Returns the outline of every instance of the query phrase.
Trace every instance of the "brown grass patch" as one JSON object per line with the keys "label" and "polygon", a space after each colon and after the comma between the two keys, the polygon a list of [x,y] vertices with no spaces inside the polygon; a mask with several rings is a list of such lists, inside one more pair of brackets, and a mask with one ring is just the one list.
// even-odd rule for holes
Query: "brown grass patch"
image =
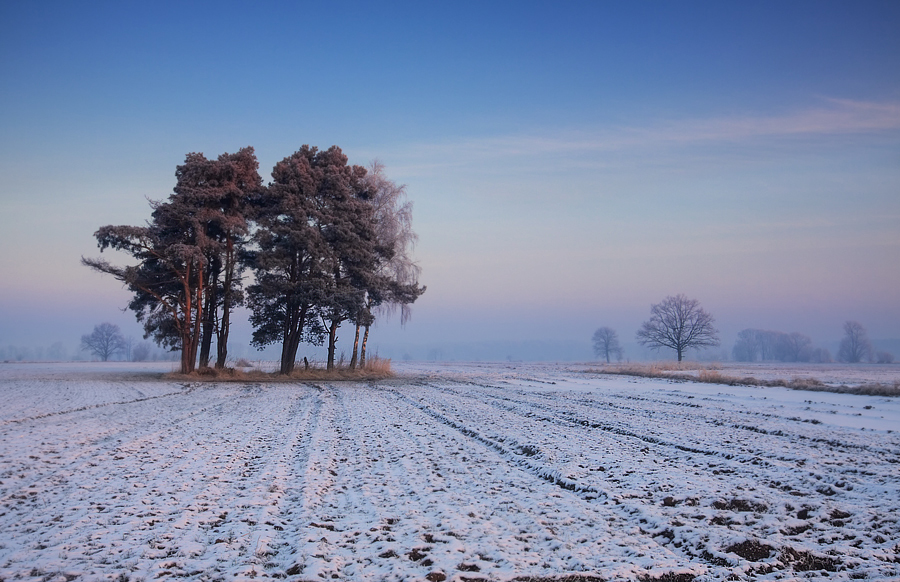
{"label": "brown grass patch", "polygon": [[790,389],[812,391],[895,397],[900,396],[900,381],[896,381],[892,384],[870,383],[853,386],[842,385],[836,386],[826,384],[815,378],[802,378],[762,380],[751,377],[739,377],[722,374],[715,365],[705,367],[699,370],[697,375],[676,373],[673,371],[697,370],[697,364],[670,362],[672,363],[631,364],[599,369],[587,369],[584,373],[592,373],[666,379],[737,386],[785,387]]}
{"label": "brown grass patch", "polygon": [[313,364],[307,369],[301,364],[289,375],[283,375],[277,372],[268,372],[258,369],[225,368],[219,369],[206,367],[197,369],[192,374],[183,374],[175,372],[164,375],[164,379],[177,380],[227,382],[280,382],[325,381],[360,381],[379,380],[394,377],[391,367],[391,359],[373,357],[367,359],[365,368],[351,369],[347,366],[337,367],[328,371],[324,366]]}

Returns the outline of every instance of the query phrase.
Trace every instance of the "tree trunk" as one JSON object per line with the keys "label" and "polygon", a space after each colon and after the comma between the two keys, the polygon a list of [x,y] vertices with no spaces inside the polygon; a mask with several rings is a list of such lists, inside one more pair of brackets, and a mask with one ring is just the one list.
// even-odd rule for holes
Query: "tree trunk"
{"label": "tree trunk", "polygon": [[365,328],[362,344],[360,352],[360,358],[359,365],[360,369],[364,369],[366,365],[366,349],[370,326],[366,324]]}
{"label": "tree trunk", "polygon": [[189,333],[187,334],[182,334],[182,345],[183,343],[181,358],[181,374],[190,374],[193,370],[193,360],[191,359],[190,348],[191,338]]}
{"label": "tree trunk", "polygon": [[218,301],[217,293],[218,287],[217,282],[220,269],[220,265],[218,260],[214,258],[210,262],[210,269],[208,274],[209,280],[206,285],[204,314],[202,324],[202,336],[200,342],[199,365],[201,368],[209,366],[212,338],[215,332],[215,323],[214,319]]}
{"label": "tree trunk", "polygon": [[214,301],[213,294],[208,287],[206,299],[205,316],[202,325],[202,337],[200,345],[199,365],[201,368],[209,366],[209,362],[211,347],[211,341],[214,330],[212,302]]}
{"label": "tree trunk", "polygon": [[293,371],[297,353],[299,346],[308,307],[304,306],[296,315],[296,320],[290,320],[286,323],[285,334],[282,346],[281,364],[280,373],[286,375],[290,375]]}
{"label": "tree trunk", "polygon": [[677,348],[677,356],[678,362],[682,362],[683,352],[682,348]]}
{"label": "tree trunk", "polygon": [[197,291],[196,302],[195,323],[193,333],[190,357],[190,369],[191,373],[195,369],[201,333],[201,324],[203,317],[203,304],[202,300],[204,292],[202,274],[202,269],[200,269],[200,277],[198,277],[199,282]]}
{"label": "tree trunk", "polygon": [[186,374],[193,372],[195,368],[200,336],[203,311],[202,307],[204,294],[203,281],[203,269],[198,267],[197,284],[197,289],[191,289],[190,285],[191,277],[191,270],[189,266],[182,281],[184,287],[185,299],[183,310],[183,322],[181,326],[181,341],[182,345],[181,366],[181,373]]}
{"label": "tree trunk", "polygon": [[361,326],[357,322],[355,330],[355,336],[353,348],[352,355],[349,367],[352,370],[356,368],[359,342],[360,334],[360,330]]}
{"label": "tree trunk", "polygon": [[289,343],[287,340],[282,346],[282,351],[280,367],[280,374],[284,375],[288,375],[292,373],[293,369],[293,358],[289,355],[290,353]]}
{"label": "tree trunk", "polygon": [[222,319],[217,336],[217,360],[215,366],[218,369],[223,369],[225,366],[227,358],[227,344],[229,332],[230,320],[230,313],[227,308],[223,310]]}
{"label": "tree trunk", "polygon": [[332,371],[334,368],[334,364],[337,338],[336,334],[339,324],[338,320],[332,320],[329,326],[329,342],[328,349],[327,370]]}
{"label": "tree trunk", "polygon": [[217,339],[217,354],[216,369],[224,369],[227,358],[227,346],[230,329],[230,313],[232,309],[233,299],[233,288],[235,265],[233,236],[229,236],[227,241],[224,278],[222,316],[218,330]]}
{"label": "tree trunk", "polygon": [[296,359],[296,354],[299,347],[300,330],[288,336],[283,344],[280,373],[284,375],[289,375],[293,372]]}

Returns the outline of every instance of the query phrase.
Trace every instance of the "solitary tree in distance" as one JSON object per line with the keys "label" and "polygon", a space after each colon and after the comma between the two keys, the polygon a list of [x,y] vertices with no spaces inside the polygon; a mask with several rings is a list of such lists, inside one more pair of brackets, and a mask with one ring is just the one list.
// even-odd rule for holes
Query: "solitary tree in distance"
{"label": "solitary tree in distance", "polygon": [[718,331],[713,326],[714,318],[701,308],[697,300],[689,299],[682,294],[667,297],[660,303],[651,306],[651,319],[643,323],[636,335],[637,343],[654,349],[669,348],[676,350],[678,362],[682,361],[685,349],[692,348],[711,347],[719,345]]}
{"label": "solitary tree in distance", "polygon": [[847,321],[844,325],[845,336],[841,341],[838,353],[838,360],[849,363],[857,363],[869,360],[874,352],[873,348],[867,337],[867,333],[864,327],[859,323],[855,321]]}
{"label": "solitary tree in distance", "polygon": [[622,349],[618,339],[616,331],[608,327],[601,327],[596,330],[592,339],[596,357],[605,357],[607,363],[610,363],[611,356],[621,359],[622,353]]}
{"label": "solitary tree in distance", "polygon": [[117,353],[123,351],[126,347],[126,341],[122,335],[119,326],[106,322],[95,326],[92,333],[83,335],[81,339],[81,349],[89,351],[105,362],[111,357]]}

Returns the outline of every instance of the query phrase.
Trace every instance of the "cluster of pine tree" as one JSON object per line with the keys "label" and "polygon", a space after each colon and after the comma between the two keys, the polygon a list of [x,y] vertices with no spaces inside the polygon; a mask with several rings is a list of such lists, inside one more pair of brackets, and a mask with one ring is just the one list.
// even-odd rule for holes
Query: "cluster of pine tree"
{"label": "cluster of pine tree", "polygon": [[[162,346],[181,351],[181,373],[210,365],[213,338],[216,346],[215,367],[225,367],[231,313],[242,303],[250,307],[254,346],[282,343],[280,373],[292,373],[300,343],[328,344],[327,368],[334,368],[337,329],[346,321],[357,327],[350,367],[365,367],[365,345],[377,308],[400,308],[405,320],[409,307],[426,289],[418,284],[419,269],[409,254],[416,238],[411,226],[411,203],[404,200],[404,188],[387,179],[380,164],[374,162],[369,169],[351,164],[337,145],[323,151],[305,146],[273,167],[271,184],[264,186],[252,146],[214,160],[192,152],[176,170],[177,184],[167,201],[151,202],[152,214],[146,226],[103,226],[94,234],[102,251],[108,248],[122,251],[137,259],[137,264],[120,268],[103,259],[81,259],[85,265],[121,280],[134,295],[129,304],[149,336]],[[244,288],[244,272],[252,271],[254,282]]]}

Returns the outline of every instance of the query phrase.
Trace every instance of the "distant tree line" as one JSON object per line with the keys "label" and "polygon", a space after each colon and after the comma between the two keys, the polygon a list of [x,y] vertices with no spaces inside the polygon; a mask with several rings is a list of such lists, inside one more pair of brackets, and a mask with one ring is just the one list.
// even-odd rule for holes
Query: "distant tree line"
{"label": "distant tree line", "polygon": [[[766,361],[825,363],[834,361],[830,352],[826,348],[813,347],[811,338],[799,332],[786,333],[759,329],[746,329],[739,332],[732,354],[734,360],[743,362]],[[848,363],[872,362],[879,363],[893,363],[893,355],[885,351],[876,351],[869,340],[865,328],[857,321],[847,321],[843,327],[844,335],[841,340],[837,354],[837,361]]]}
{"label": "distant tree line", "polygon": [[[145,226],[103,226],[94,234],[102,251],[108,248],[128,253],[137,264],[121,267],[99,258],[81,258],[84,265],[122,281],[133,294],[128,306],[144,326],[145,334],[163,347],[181,352],[182,373],[210,365],[215,340],[215,367],[225,367],[232,312],[239,304],[250,307],[254,345],[261,348],[274,342],[282,345],[280,372],[292,372],[300,343],[328,346],[327,368],[333,369],[338,328],[347,321],[355,326],[356,337],[350,366],[364,366],[367,335],[377,312],[399,308],[406,319],[409,307],[426,289],[418,284],[419,269],[409,254],[416,238],[411,226],[411,204],[403,199],[404,189],[385,177],[382,165],[374,164],[368,169],[351,164],[337,145],[323,151],[306,145],[274,166],[270,185],[263,185],[253,147],[212,159],[193,152],[176,169],[176,186],[167,200],[151,202],[152,214]],[[244,287],[244,272],[252,271],[254,282]]]}
{"label": "distant tree line", "polygon": [[[651,318],[643,324],[636,334],[637,342],[652,349],[668,348],[675,351],[678,361],[682,361],[685,350],[719,346],[718,331],[713,327],[714,318],[702,308],[698,301],[680,294],[666,297],[662,302],[651,306]],[[813,347],[811,338],[799,332],[787,333],[749,328],[740,331],[731,354],[734,360],[744,362],[769,361],[826,363],[834,361],[828,349]],[[844,334],[836,357],[840,362],[855,363],[863,362],[894,363],[893,355],[885,351],[876,351],[868,339],[865,328],[859,322],[847,321],[843,327]],[[601,327],[596,330],[592,338],[595,355],[609,363],[613,357],[620,361],[623,353],[616,331],[608,327]]]}
{"label": "distant tree line", "polygon": [[39,346],[39,347],[18,346],[10,344],[5,346],[0,346],[0,361],[6,362],[11,361],[24,361],[43,360],[60,361],[68,359],[68,354],[62,342],[57,341],[48,347]]}
{"label": "distant tree line", "polygon": [[733,360],[744,362],[765,361],[800,362],[811,362],[820,363],[833,361],[830,352],[823,348],[813,348],[811,338],[799,332],[786,333],[775,331],[747,328],[738,333],[737,339],[732,351]]}

